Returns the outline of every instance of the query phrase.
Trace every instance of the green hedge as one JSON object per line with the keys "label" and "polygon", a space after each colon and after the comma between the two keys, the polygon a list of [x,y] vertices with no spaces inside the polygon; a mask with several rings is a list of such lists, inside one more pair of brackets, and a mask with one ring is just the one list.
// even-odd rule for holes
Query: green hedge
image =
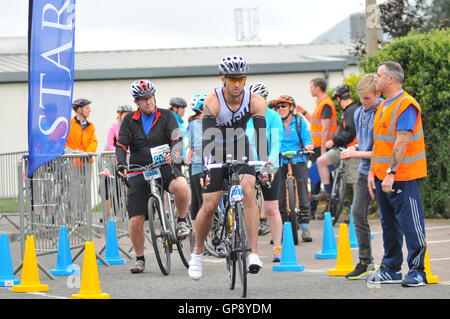
{"label": "green hedge", "polygon": [[378,63],[389,60],[397,61],[403,66],[405,74],[404,89],[418,101],[422,108],[422,116],[426,146],[428,171],[428,177],[421,182],[421,196],[425,209],[425,217],[439,217],[450,218],[450,195],[449,179],[450,157],[450,28],[426,33],[409,35],[398,39],[382,48],[373,55],[364,58],[360,64],[365,73],[376,72]]}

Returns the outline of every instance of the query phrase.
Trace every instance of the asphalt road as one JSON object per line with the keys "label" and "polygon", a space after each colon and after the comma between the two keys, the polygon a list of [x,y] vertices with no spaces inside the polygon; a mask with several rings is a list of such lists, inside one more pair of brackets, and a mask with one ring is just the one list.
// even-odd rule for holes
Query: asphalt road
{"label": "asphalt road", "polygon": [[[328,276],[327,270],[335,267],[336,260],[319,260],[314,258],[314,254],[320,251],[322,246],[323,221],[311,220],[312,243],[301,243],[295,248],[297,263],[305,266],[305,270],[298,272],[280,272],[272,271],[272,248],[270,244],[270,234],[259,237],[259,253],[264,265],[260,273],[248,276],[248,289],[247,300],[256,299],[267,301],[281,299],[363,299],[369,300],[390,299],[450,299],[450,220],[426,220],[426,229],[432,272],[440,277],[440,283],[418,288],[404,288],[399,285],[368,286],[365,281],[351,281],[341,277]],[[127,259],[127,264],[107,267],[99,265],[98,270],[102,292],[109,293],[112,299],[178,299],[195,301],[205,300],[240,299],[240,291],[228,289],[224,259],[206,256],[204,260],[204,275],[199,281],[191,280],[176,251],[172,256],[172,269],[170,275],[164,276],[159,269],[149,243],[146,244],[146,271],[141,274],[132,274],[128,271],[132,261]],[[76,277],[59,277],[55,280],[51,280],[43,273],[39,271],[41,283],[49,284],[50,290],[44,293],[13,293],[9,287],[0,288],[0,299],[70,299],[71,295],[79,292],[79,288],[72,286],[78,281]],[[379,220],[370,220],[372,232],[375,236],[372,242],[375,263],[379,265],[383,252]],[[56,267],[56,254],[38,257],[39,264],[48,269]],[[20,263],[20,242],[14,241],[10,243],[14,268]],[[13,230],[4,218],[0,222],[0,233]],[[118,244],[128,251],[129,245],[128,239],[121,239]],[[101,238],[96,238],[95,245],[98,251],[105,241]],[[352,252],[354,265],[357,261],[358,249],[353,247]],[[83,255],[73,262],[81,267]],[[337,225],[334,229],[337,240],[339,229]],[[407,267],[405,263],[402,270],[406,273]],[[15,277],[20,280],[21,271]]]}

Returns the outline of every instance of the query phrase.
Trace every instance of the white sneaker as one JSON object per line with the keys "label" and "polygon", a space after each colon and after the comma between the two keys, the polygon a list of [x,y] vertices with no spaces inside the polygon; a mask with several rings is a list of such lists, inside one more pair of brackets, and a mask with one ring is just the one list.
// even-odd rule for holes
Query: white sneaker
{"label": "white sneaker", "polygon": [[261,260],[259,258],[257,254],[253,253],[252,253],[246,258],[248,258],[247,261],[249,269],[249,273],[254,274],[258,273],[261,268],[262,268],[263,264]]}
{"label": "white sneaker", "polygon": [[193,253],[192,252],[191,257],[189,264],[189,268],[188,271],[189,277],[195,280],[199,280],[202,276],[203,253],[199,254]]}

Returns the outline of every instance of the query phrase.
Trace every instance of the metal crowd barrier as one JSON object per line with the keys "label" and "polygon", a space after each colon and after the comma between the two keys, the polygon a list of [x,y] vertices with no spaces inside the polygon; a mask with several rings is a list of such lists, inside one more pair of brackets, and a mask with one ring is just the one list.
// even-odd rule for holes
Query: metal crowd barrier
{"label": "metal crowd barrier", "polygon": [[[107,225],[108,220],[114,220],[116,227],[117,241],[124,237],[129,237],[128,226],[128,214],[126,208],[126,204],[127,188],[123,180],[117,177],[116,170],[116,161],[115,152],[101,152],[97,159],[98,167],[98,171],[101,200],[103,209],[103,221],[105,232],[105,237],[106,239]],[[119,244],[119,248],[130,260],[132,258]],[[106,246],[103,246],[99,253],[102,253]]]}
{"label": "metal crowd barrier", "polygon": [[[83,252],[85,241],[93,241],[93,218],[91,194],[92,188],[92,170],[95,165],[89,162],[95,155],[84,153],[76,153],[74,154],[66,154],[43,165],[35,171],[32,177],[27,177],[28,156],[23,156],[23,162],[18,165],[18,175],[23,176],[22,183],[19,187],[19,204],[21,216],[21,233],[22,253],[24,249],[25,235],[33,235],[35,240],[36,254],[43,255],[57,253],[58,249],[59,230],[62,225],[68,228],[70,249],[82,248],[73,258],[73,262]],[[104,264],[109,265],[98,253],[97,256]],[[48,276],[52,276],[41,267]],[[22,267],[19,266],[16,272]],[[21,179],[17,178],[19,183]]]}
{"label": "metal crowd barrier", "polygon": [[11,219],[11,215],[18,216],[19,211],[18,208],[18,187],[17,180],[18,182],[17,169],[17,162],[20,161],[23,155],[27,154],[26,150],[20,152],[0,153],[0,220],[5,219],[19,231],[20,227],[16,222]]}

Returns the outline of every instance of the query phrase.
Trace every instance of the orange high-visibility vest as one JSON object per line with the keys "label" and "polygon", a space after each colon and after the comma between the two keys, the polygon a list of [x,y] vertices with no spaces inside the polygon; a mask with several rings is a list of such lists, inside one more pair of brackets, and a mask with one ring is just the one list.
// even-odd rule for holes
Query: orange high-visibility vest
{"label": "orange high-visibility vest", "polygon": [[384,110],[385,100],[378,108],[374,122],[374,138],[372,171],[379,180],[383,180],[386,176],[386,171],[390,166],[392,162],[394,147],[397,135],[396,126],[400,115],[411,104],[417,108],[418,112],[418,117],[403,159],[395,175],[395,181],[406,181],[418,179],[427,176],[427,172],[425,146],[421,115],[421,107],[413,97],[405,92],[393,101]]}
{"label": "orange high-visibility vest", "polygon": [[312,115],[311,126],[311,135],[313,142],[314,147],[322,147],[322,110],[325,105],[330,105],[332,114],[328,135],[328,139],[326,140],[331,140],[336,133],[338,128],[336,120],[336,113],[334,105],[330,97],[327,96],[319,101],[318,101],[317,105]]}

